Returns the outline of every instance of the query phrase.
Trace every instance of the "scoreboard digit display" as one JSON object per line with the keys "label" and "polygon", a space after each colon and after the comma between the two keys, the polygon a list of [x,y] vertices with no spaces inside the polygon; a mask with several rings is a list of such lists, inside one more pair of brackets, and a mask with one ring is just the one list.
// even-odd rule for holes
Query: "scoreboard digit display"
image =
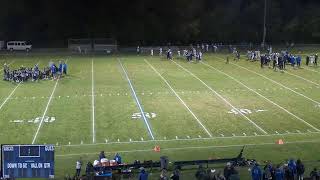
{"label": "scoreboard digit display", "polygon": [[1,157],[2,177],[7,178],[54,178],[54,145],[1,145]]}

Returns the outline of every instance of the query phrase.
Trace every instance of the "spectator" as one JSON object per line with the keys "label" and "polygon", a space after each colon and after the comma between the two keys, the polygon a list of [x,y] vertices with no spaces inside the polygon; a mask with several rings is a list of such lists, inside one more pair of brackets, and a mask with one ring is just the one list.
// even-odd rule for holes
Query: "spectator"
{"label": "spectator", "polygon": [[104,155],[104,151],[101,151],[99,155],[99,160],[104,159],[102,158],[106,158],[105,153]]}
{"label": "spectator", "polygon": [[88,162],[86,168],[86,176],[89,177],[93,177],[94,171],[93,166],[91,162]]}
{"label": "spectator", "polygon": [[195,175],[195,176],[197,180],[201,180],[205,178],[206,174],[206,172],[202,166],[203,165],[199,165],[199,167]]}
{"label": "spectator", "polygon": [[226,180],[226,179],[223,175],[221,171],[220,170],[217,174],[216,180]]}
{"label": "spectator", "polygon": [[310,172],[310,179],[313,180],[320,180],[320,176],[318,170],[317,172],[317,168],[314,168],[313,171]]}
{"label": "spectator", "polygon": [[231,174],[229,178],[229,180],[240,180],[239,173],[238,172],[234,167],[233,165],[231,168]]}
{"label": "spectator", "polygon": [[76,164],[76,177],[80,177],[82,162],[81,164],[81,159],[77,161]]}
{"label": "spectator", "polygon": [[122,164],[122,158],[121,157],[117,152],[114,158],[114,160],[115,160],[117,164]]}
{"label": "spectator", "polygon": [[254,163],[256,164],[254,165],[251,171],[252,180],[261,180],[262,178],[262,172],[260,168],[258,163]]}
{"label": "spectator", "polygon": [[284,180],[284,174],[283,169],[279,166],[281,165],[277,165],[277,167],[275,171],[275,180]]}
{"label": "spectator", "polygon": [[142,166],[140,169],[139,178],[139,180],[148,180],[148,174]]}
{"label": "spectator", "polygon": [[179,180],[180,178],[180,174],[179,167],[176,167],[173,173],[170,178],[170,179],[175,180]]}
{"label": "spectator", "polygon": [[168,180],[169,179],[167,175],[167,172],[164,168],[161,172],[160,176],[160,180]]}
{"label": "spectator", "polygon": [[272,177],[270,169],[267,165],[266,167],[265,165],[263,175],[263,180],[267,180],[272,179]]}
{"label": "spectator", "polygon": [[288,164],[285,164],[284,167],[284,171],[285,179],[288,180],[294,180],[294,174],[291,168],[289,168]]}
{"label": "spectator", "polygon": [[293,160],[295,159],[290,159],[288,163],[288,166],[292,172],[293,175],[295,176],[297,173],[297,166],[295,161]]}
{"label": "spectator", "polygon": [[231,166],[232,166],[230,162],[229,161],[224,169],[224,176],[226,180],[229,180],[229,178],[232,173],[232,171]]}
{"label": "spectator", "polygon": [[300,159],[298,159],[297,162],[296,166],[297,172],[297,176],[298,180],[303,180],[303,177],[305,170],[304,164],[302,163]]}

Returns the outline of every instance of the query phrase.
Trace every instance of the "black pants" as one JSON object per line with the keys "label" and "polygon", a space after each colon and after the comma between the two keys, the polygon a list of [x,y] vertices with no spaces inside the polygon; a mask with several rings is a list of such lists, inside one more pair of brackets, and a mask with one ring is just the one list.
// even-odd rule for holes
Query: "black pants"
{"label": "black pants", "polygon": [[79,177],[80,175],[81,169],[76,169],[76,177]]}

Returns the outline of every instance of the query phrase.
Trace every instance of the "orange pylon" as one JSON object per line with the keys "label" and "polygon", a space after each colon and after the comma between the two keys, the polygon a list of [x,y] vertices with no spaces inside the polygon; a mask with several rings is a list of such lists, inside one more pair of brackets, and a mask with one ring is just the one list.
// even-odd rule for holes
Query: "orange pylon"
{"label": "orange pylon", "polygon": [[156,145],[153,150],[156,152],[160,152],[160,146]]}
{"label": "orange pylon", "polygon": [[283,143],[284,145],[284,141],[282,139],[278,139],[280,140],[277,140],[276,144],[282,145]]}

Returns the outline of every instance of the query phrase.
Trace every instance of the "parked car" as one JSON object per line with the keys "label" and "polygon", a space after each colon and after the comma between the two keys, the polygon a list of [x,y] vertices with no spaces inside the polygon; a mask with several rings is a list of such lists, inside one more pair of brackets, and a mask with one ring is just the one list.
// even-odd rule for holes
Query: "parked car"
{"label": "parked car", "polygon": [[7,42],[7,50],[12,51],[18,50],[22,51],[26,51],[28,52],[32,49],[32,45],[28,43],[25,41],[11,41]]}

